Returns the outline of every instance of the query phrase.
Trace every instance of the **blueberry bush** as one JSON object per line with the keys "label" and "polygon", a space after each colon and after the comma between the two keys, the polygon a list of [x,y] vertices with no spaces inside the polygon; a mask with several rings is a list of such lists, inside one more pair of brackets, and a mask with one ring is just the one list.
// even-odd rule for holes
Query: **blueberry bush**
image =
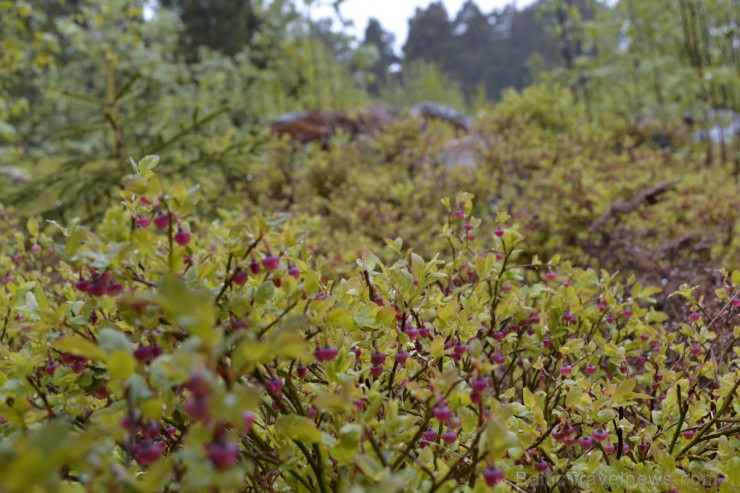
{"label": "blueberry bush", "polygon": [[691,311],[675,330],[654,303],[659,289],[601,270],[579,268],[555,255],[547,261],[526,256],[526,240],[503,211],[485,224],[474,213],[474,196],[463,192],[438,204],[444,219],[434,232],[447,246],[426,259],[405,246],[401,239],[387,241],[383,261],[369,249],[360,255],[350,276],[334,278],[323,275],[310,252],[312,238],[278,213],[252,214],[223,210],[205,220],[199,187],[163,180],[153,172],[160,158],[151,155],[135,163],[120,192],[120,203],[110,206],[96,226],[28,220],[24,225],[6,209],[0,262],[3,267],[0,393],[0,482],[7,491],[701,491],[731,491],[740,484],[740,348],[740,272],[725,272],[712,304],[686,285],[674,293]]}
{"label": "blueberry bush", "polygon": [[[582,17],[572,0],[547,0],[543,14],[572,64],[544,73],[524,91],[506,91],[495,104],[477,96],[470,131],[415,117],[404,106],[430,97],[463,107],[467,94],[436,65],[401,63],[403,78],[390,78],[376,101],[365,90],[373,49],[339,54],[336,33],[301,16],[299,1],[253,2],[260,30],[243,50],[226,54],[204,46],[183,53],[187,20],[162,3],[146,21],[144,0],[0,2],[0,492],[600,492],[731,492],[740,489],[740,239],[738,136],[711,143],[696,137],[710,130],[714,110],[737,111],[736,7],[731,1],[623,2]],[[270,121],[284,112],[320,108],[348,114],[383,102],[396,104],[393,120],[356,136],[339,133],[321,144],[297,142],[268,132]]]}

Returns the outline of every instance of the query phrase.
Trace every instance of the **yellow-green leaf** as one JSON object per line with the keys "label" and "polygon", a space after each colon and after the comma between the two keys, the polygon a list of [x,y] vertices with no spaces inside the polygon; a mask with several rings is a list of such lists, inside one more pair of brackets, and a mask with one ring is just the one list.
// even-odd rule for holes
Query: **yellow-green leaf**
{"label": "yellow-green leaf", "polygon": [[322,439],[322,434],[316,427],[313,421],[303,416],[291,415],[285,415],[278,418],[275,426],[278,433],[286,437],[305,443],[319,443]]}
{"label": "yellow-green leaf", "polygon": [[526,407],[531,410],[535,408],[536,404],[536,399],[532,392],[526,387],[524,387],[523,392],[523,402]]}
{"label": "yellow-green leaf", "polygon": [[618,385],[613,396],[613,400],[616,402],[620,402],[626,400],[636,385],[636,380],[634,377],[625,380]]}
{"label": "yellow-green leaf", "polygon": [[138,167],[140,171],[144,171],[144,170],[148,171],[154,169],[159,163],[160,159],[158,155],[150,155],[143,158],[139,161]]}
{"label": "yellow-green leaf", "polygon": [[37,305],[38,305],[40,312],[44,313],[49,311],[49,306],[47,298],[39,282],[34,287],[34,293]]}
{"label": "yellow-green leaf", "polygon": [[32,217],[28,219],[27,224],[27,229],[31,237],[37,237],[39,233],[39,225],[38,220],[34,217]]}
{"label": "yellow-green leaf", "polygon": [[444,353],[444,349],[445,339],[443,336],[437,335],[433,340],[430,345],[430,354],[433,358],[437,358],[441,357]]}
{"label": "yellow-green leaf", "polygon": [[77,356],[81,356],[91,360],[103,360],[105,357],[105,352],[94,343],[75,333],[74,335],[67,335],[55,340],[51,343],[53,347],[62,352]]}
{"label": "yellow-green leaf", "polygon": [[174,324],[182,326],[188,332],[199,337],[205,342],[214,345],[220,342],[220,332],[213,330],[215,319],[214,307],[209,293],[201,289],[190,289],[183,280],[172,273],[165,275],[158,287],[156,301],[162,309],[168,319]]}
{"label": "yellow-green leaf", "polygon": [[566,396],[566,406],[571,407],[578,403],[583,394],[583,390],[579,387],[574,387],[569,390]]}
{"label": "yellow-green leaf", "polygon": [[119,350],[113,353],[109,356],[107,364],[108,370],[112,377],[118,379],[123,380],[129,377],[136,370],[136,361],[129,352]]}

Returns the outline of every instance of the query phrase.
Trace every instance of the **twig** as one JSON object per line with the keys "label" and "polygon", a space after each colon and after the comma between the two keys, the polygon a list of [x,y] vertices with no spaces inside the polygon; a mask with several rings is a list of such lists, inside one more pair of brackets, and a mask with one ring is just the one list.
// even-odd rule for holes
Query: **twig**
{"label": "twig", "polygon": [[611,221],[617,222],[621,217],[634,211],[645,205],[655,205],[659,200],[660,196],[674,189],[678,181],[664,181],[641,193],[634,196],[630,199],[625,201],[618,201],[611,204],[599,219],[592,223],[588,230],[589,233],[600,231]]}
{"label": "twig", "polygon": [[713,418],[700,429],[696,433],[693,439],[680,451],[676,454],[676,458],[680,458],[685,453],[702,440],[707,431],[715,424],[729,406],[733,399],[735,393],[740,385],[740,378],[737,378],[735,383],[729,393]]}
{"label": "twig", "polygon": [[278,323],[279,323],[282,318],[286,315],[299,303],[300,299],[298,299],[290,304],[283,312],[265,327],[258,333],[258,338],[263,336],[266,332]]}
{"label": "twig", "polygon": [[[676,392],[680,413],[679,419],[677,423],[677,427],[674,434],[671,444],[669,448],[669,453],[673,453],[674,448],[679,436],[681,432],[681,428],[688,410],[689,405],[688,400],[684,408],[682,404],[681,387],[678,383]],[[687,399],[689,397],[687,394]]]}
{"label": "twig", "polygon": [[374,301],[375,299],[375,294],[374,289],[371,283],[368,270],[366,268],[363,272],[365,281],[368,288],[370,301]]}

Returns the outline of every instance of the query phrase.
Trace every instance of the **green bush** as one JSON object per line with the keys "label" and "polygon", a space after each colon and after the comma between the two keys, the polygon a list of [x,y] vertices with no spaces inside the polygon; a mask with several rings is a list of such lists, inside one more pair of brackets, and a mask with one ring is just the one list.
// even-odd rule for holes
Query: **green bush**
{"label": "green bush", "polygon": [[120,204],[109,207],[94,230],[77,222],[44,224],[32,218],[21,228],[7,211],[0,258],[5,273],[0,291],[0,312],[5,313],[0,340],[0,483],[6,491],[530,491],[537,487],[567,491],[705,491],[706,486],[727,492],[740,486],[739,341],[740,273],[724,274],[715,305],[684,287],[678,292],[692,313],[684,320],[670,320],[653,306],[658,289],[600,271],[577,268],[555,256],[547,262],[523,260],[524,238],[500,212],[488,228],[475,216],[470,193],[443,200],[444,223],[430,232],[448,246],[436,255],[425,258],[405,248],[400,240],[388,242],[387,262],[366,250],[347,278],[324,277],[310,252],[315,238],[278,214],[219,210],[216,217],[205,219],[199,189],[176,182],[165,186],[152,171],[159,158],[146,157],[126,179]]}
{"label": "green bush", "polygon": [[[675,12],[665,9],[656,25],[649,1],[588,25],[568,8],[559,41],[597,55],[520,92],[507,92],[495,107],[477,100],[474,128],[466,135],[441,122],[422,122],[405,113],[375,132],[306,147],[268,134],[263,124],[282,112],[321,107],[353,110],[371,104],[361,87],[363,60],[341,67],[325,43],[306,35],[304,21],[287,2],[265,4],[261,34],[244,51],[228,56],[206,50],[183,57],[181,19],[165,8],[145,23],[140,0],[90,0],[73,16],[56,16],[39,2],[0,2],[0,211],[0,491],[340,491],[732,491],[740,487],[739,368],[740,256],[736,148],[689,143],[681,115],[703,91],[720,107],[734,76],[724,50],[706,81],[701,67],[687,67],[681,43],[665,44],[661,63],[642,55],[651,36],[637,36],[627,52],[607,45],[625,25],[667,32]],[[463,107],[462,91],[431,65],[410,65],[380,93],[401,106],[429,98]],[[732,11],[726,0],[691,21],[718,27]],[[468,165],[453,166],[448,157],[458,152]],[[653,138],[670,136],[669,147],[658,148]]]}

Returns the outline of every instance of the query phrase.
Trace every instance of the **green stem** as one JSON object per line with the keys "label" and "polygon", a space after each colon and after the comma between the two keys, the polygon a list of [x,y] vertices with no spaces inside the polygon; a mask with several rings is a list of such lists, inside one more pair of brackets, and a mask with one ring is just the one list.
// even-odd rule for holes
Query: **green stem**
{"label": "green stem", "polygon": [[419,440],[421,436],[427,428],[431,418],[431,414],[429,411],[429,403],[427,403],[427,410],[423,420],[417,431],[410,441],[408,441],[403,451],[396,460],[392,463],[391,468],[392,471],[396,469],[403,461],[407,457],[410,452],[412,448]]}
{"label": "green stem", "polygon": [[369,295],[370,301],[374,301],[375,299],[375,294],[374,289],[370,280],[369,272],[366,268],[363,272],[365,281],[368,288]]}
{"label": "green stem", "polygon": [[393,365],[391,373],[389,377],[387,388],[387,393],[388,391],[389,395],[392,390],[393,385],[396,371],[397,371],[398,363],[397,361],[394,361],[394,365]]}
{"label": "green stem", "polygon": [[735,383],[731,390],[718,410],[714,417],[697,432],[692,440],[682,449],[676,454],[676,458],[680,458],[685,453],[702,440],[702,438],[706,433],[719,419],[724,413],[732,401],[735,393],[740,385],[740,378],[737,378]]}
{"label": "green stem", "polygon": [[372,432],[366,428],[366,433],[371,444],[375,452],[383,466],[383,467],[387,467],[388,465],[387,461],[379,445]]}
{"label": "green stem", "polygon": [[291,303],[283,312],[265,327],[258,333],[258,338],[262,337],[268,331],[278,323],[282,320],[282,318],[288,314],[299,302],[300,298]]}
{"label": "green stem", "polygon": [[678,403],[680,414],[679,419],[677,423],[675,432],[669,448],[669,454],[672,454],[677,441],[688,410],[689,405],[687,401],[685,408],[682,404],[681,388],[679,383],[676,390]]}
{"label": "green stem", "polygon": [[735,428],[730,428],[707,435],[704,436],[702,440],[703,441],[711,440],[712,439],[735,434],[740,433],[740,427],[733,427]]}
{"label": "green stem", "polygon": [[537,448],[551,433],[557,425],[559,423],[555,422],[554,422],[546,432],[540,437],[530,446],[529,446],[527,450],[531,450]]}

